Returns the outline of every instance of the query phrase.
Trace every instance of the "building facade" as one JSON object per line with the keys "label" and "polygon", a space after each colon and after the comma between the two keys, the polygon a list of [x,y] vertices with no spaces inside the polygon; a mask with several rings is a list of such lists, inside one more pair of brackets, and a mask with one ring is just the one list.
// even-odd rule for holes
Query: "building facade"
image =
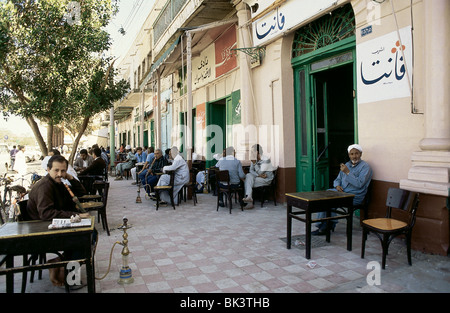
{"label": "building facade", "polygon": [[111,133],[117,147],[122,143],[138,146],[152,146],[162,148],[178,146],[189,161],[193,152],[201,155],[210,166],[214,163],[213,155],[232,145],[236,148],[237,156],[244,164],[249,162],[249,148],[258,142],[278,169],[277,198],[282,203],[286,192],[322,190],[330,187],[339,170],[339,164],[348,158],[346,149],[349,144],[358,143],[364,148],[363,157],[373,168],[371,215],[384,213],[388,187],[399,187],[420,193],[420,204],[413,236],[413,249],[446,255],[449,250],[449,221],[448,202],[450,183],[450,114],[449,63],[446,57],[450,44],[446,30],[450,30],[450,3],[445,0],[398,0],[308,1],[286,0],[162,0],[156,2],[129,52],[119,65],[122,76],[130,81],[133,90],[111,110]]}

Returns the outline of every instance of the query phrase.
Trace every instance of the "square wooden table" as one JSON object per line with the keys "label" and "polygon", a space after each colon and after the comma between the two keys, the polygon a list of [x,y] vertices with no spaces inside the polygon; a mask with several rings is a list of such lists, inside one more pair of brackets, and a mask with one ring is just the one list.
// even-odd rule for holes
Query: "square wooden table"
{"label": "square wooden table", "polygon": [[[287,249],[291,249],[292,218],[306,223],[306,240],[305,244],[306,252],[306,259],[311,259],[311,229],[312,223],[326,221],[334,220],[347,218],[347,250],[351,251],[352,247],[352,230],[353,208],[353,201],[354,195],[330,190],[324,191],[303,192],[291,193],[286,193],[287,209]],[[326,211],[326,217],[319,219],[312,219],[312,214]],[[339,208],[347,208],[346,212],[340,210],[336,211],[337,216],[331,216],[331,210]],[[330,243],[330,228],[327,224],[326,241]],[[293,207],[300,209],[293,211]],[[305,217],[301,217],[298,215],[305,215]]]}
{"label": "square wooden table", "polygon": [[[47,229],[52,221],[32,221],[9,223],[4,224],[0,228],[0,255],[5,255],[6,268],[0,270],[0,275],[6,275],[6,290],[11,293],[14,291],[13,280],[13,274],[27,271],[51,268],[64,266],[71,261],[76,261],[82,264],[86,264],[88,293],[95,293],[94,259],[92,252],[92,238],[94,231],[94,217],[91,215],[91,225],[87,227],[79,227],[59,229]],[[80,253],[82,259],[72,260],[65,260],[61,262],[14,267],[14,256],[49,253],[68,250],[75,250]]]}

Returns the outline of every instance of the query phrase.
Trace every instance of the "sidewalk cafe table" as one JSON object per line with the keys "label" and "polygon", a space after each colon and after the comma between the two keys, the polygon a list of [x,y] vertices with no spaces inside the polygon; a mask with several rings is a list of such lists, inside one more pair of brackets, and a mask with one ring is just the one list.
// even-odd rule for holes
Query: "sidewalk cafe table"
{"label": "sidewalk cafe table", "polygon": [[[6,291],[11,294],[14,290],[14,273],[66,266],[70,261],[74,261],[86,264],[87,280],[88,293],[95,293],[94,263],[91,246],[94,229],[94,217],[91,217],[91,225],[86,227],[80,227],[57,229],[47,229],[52,221],[32,221],[7,223],[0,226],[0,254],[2,257],[0,264],[6,263],[6,268],[0,268],[0,275],[6,275]],[[14,267],[14,256],[37,254],[50,253],[68,250],[75,250],[79,251],[81,255],[81,259],[73,260],[65,260],[60,262]]]}
{"label": "sidewalk cafe table", "polygon": [[[353,201],[354,195],[342,192],[328,190],[324,191],[303,192],[291,193],[286,193],[287,211],[287,249],[291,249],[291,244],[292,218],[306,223],[306,240],[305,244],[306,252],[306,259],[311,259],[311,229],[312,223],[326,221],[341,219],[347,219],[347,250],[351,252],[352,246],[352,229],[353,207]],[[312,219],[312,214],[318,212],[326,212],[326,217],[319,219]],[[331,216],[331,211],[338,208],[347,208],[347,212],[341,212],[339,209],[336,216]],[[330,243],[330,228],[327,224],[326,241]],[[293,207],[300,209],[294,211]],[[298,215],[305,215],[303,218]]]}

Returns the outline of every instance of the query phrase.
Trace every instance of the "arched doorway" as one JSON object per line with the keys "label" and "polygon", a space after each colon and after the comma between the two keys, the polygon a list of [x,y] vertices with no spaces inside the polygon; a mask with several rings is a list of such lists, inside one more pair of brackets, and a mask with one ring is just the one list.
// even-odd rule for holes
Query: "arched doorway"
{"label": "arched doorway", "polygon": [[347,4],[301,28],[295,34],[292,52],[292,63],[294,71],[294,83],[296,142],[296,169],[297,191],[325,190],[330,187],[339,170],[339,164],[347,160],[346,146],[357,141],[356,82],[355,53],[355,19],[351,4]]}

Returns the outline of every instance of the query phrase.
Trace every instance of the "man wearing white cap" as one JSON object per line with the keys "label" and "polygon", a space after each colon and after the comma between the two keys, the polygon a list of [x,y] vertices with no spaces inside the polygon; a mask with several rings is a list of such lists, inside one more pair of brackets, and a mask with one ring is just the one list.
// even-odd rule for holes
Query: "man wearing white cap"
{"label": "man wearing white cap", "polygon": [[[348,147],[348,153],[350,160],[346,164],[340,163],[340,171],[337,178],[334,180],[333,184],[334,190],[347,193],[354,194],[353,205],[357,205],[361,204],[365,196],[373,174],[371,168],[367,162],[361,160],[363,150],[361,146],[357,144],[353,144]],[[318,230],[311,233],[314,235],[325,235],[326,231],[326,222],[322,222],[317,224]],[[317,218],[322,218],[326,217],[326,212],[320,212]],[[338,221],[332,220],[332,224],[331,228],[333,231]],[[336,215],[333,212],[332,215]]]}
{"label": "man wearing white cap", "polygon": [[125,162],[117,164],[116,169],[117,176],[115,180],[123,180],[124,170],[132,168],[136,159],[136,157],[134,153],[132,153],[130,144],[125,147],[126,152],[128,153],[126,158]]}

